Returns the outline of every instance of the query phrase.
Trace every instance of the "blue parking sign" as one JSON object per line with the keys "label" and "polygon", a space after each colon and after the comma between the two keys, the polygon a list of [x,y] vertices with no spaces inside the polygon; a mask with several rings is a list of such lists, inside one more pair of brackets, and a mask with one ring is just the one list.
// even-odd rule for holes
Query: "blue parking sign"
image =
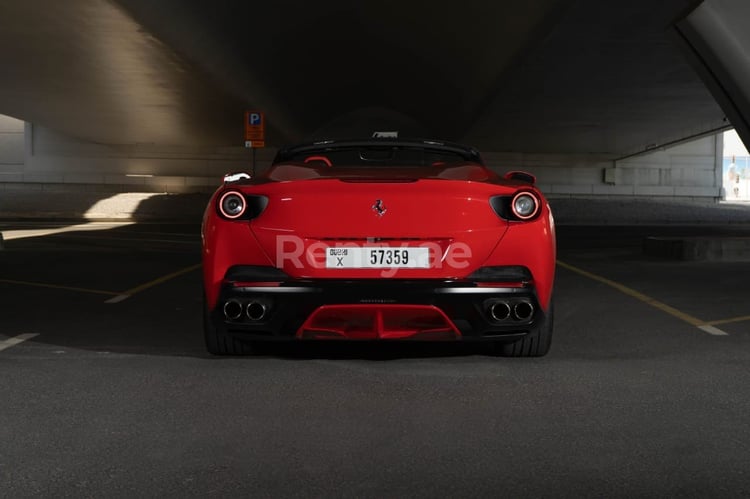
{"label": "blue parking sign", "polygon": [[265,114],[261,111],[251,110],[245,112],[245,138],[246,147],[257,148],[265,147]]}

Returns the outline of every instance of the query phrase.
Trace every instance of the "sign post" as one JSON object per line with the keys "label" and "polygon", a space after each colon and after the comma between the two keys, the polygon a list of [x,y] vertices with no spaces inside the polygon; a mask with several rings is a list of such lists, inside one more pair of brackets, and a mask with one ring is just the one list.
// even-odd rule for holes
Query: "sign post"
{"label": "sign post", "polygon": [[256,157],[256,149],[265,147],[265,117],[263,112],[257,111],[245,111],[245,147],[253,149],[253,169],[252,173],[255,177]]}

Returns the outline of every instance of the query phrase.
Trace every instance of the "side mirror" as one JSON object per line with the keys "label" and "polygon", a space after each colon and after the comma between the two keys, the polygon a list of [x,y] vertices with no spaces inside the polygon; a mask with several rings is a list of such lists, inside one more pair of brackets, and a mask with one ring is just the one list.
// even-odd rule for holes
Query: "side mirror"
{"label": "side mirror", "polygon": [[535,176],[529,173],[521,171],[512,171],[505,174],[504,178],[508,180],[517,181],[535,185],[537,180]]}
{"label": "side mirror", "polygon": [[224,175],[224,184],[237,183],[246,180],[251,180],[251,175],[245,172],[237,172],[235,173],[229,173]]}

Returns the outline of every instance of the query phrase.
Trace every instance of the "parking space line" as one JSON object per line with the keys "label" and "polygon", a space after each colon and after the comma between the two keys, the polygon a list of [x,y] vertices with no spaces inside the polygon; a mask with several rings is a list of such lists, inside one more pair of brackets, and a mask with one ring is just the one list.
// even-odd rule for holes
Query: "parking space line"
{"label": "parking space line", "polygon": [[592,273],[558,260],[557,265],[578,274],[611,287],[629,296],[660,310],[689,324],[709,334],[717,336],[727,336],[727,333],[717,328],[711,323],[699,319],[655,299],[617,282]]}
{"label": "parking space line", "polygon": [[707,333],[712,335],[719,336],[726,336],[729,334],[719,329],[714,326],[710,325],[702,325],[704,326],[699,326],[698,328]]}
{"label": "parking space line", "polygon": [[105,301],[104,303],[109,304],[115,304],[123,301],[129,298],[131,296],[128,294],[119,294],[114,297]]}
{"label": "parking space line", "polygon": [[118,294],[117,292],[75,287],[43,283],[22,281],[4,279],[0,279],[0,283],[17,285],[38,287],[71,291],[95,294],[99,294],[113,296]]}
{"label": "parking space line", "polygon": [[726,319],[706,322],[706,325],[711,326],[715,326],[719,325],[730,324],[740,322],[750,321],[750,315],[748,316],[744,316]]}
{"label": "parking space line", "polygon": [[38,334],[34,333],[27,333],[23,334],[0,341],[0,351],[5,350],[38,336]]}
{"label": "parking space line", "polygon": [[121,293],[117,294],[112,298],[105,301],[105,303],[111,304],[115,304],[123,301],[138,293],[190,272],[201,267],[202,264],[196,264],[150,281]]}

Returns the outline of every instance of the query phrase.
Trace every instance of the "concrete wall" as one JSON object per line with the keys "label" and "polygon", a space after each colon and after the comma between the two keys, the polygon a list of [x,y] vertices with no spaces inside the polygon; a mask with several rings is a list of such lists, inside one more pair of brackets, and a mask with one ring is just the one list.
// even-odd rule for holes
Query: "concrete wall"
{"label": "concrete wall", "polygon": [[18,174],[24,170],[24,122],[6,116],[0,115],[0,182],[6,182],[14,175]]}
{"label": "concrete wall", "polygon": [[594,196],[637,196],[715,199],[722,197],[722,169],[723,135],[719,134],[618,161],[602,155],[569,155],[485,153],[485,161],[499,173],[515,169],[528,171],[536,175],[541,188],[551,197]]}
{"label": "concrete wall", "polygon": [[[99,144],[79,140],[40,126],[27,123],[25,129],[25,165],[14,175],[7,175],[0,181],[16,183],[42,183],[56,187],[105,188],[105,190],[179,193],[212,190],[220,183],[223,176],[226,172],[251,170],[253,161],[252,152],[242,147],[209,148],[205,147],[174,147],[148,144],[122,145]],[[271,162],[274,150],[257,150],[257,164],[262,165]]]}
{"label": "concrete wall", "polygon": [[[180,193],[213,190],[226,172],[251,170],[252,152],[242,147],[218,148],[156,146],[147,144],[129,145],[110,145],[85,142],[36,125],[26,124],[24,132],[21,122],[0,116],[0,186],[6,190],[32,183],[65,190],[91,190]],[[619,161],[603,155],[483,153],[488,165],[501,173],[515,169],[528,171],[536,175],[543,190],[551,197],[594,196],[644,196],[694,198],[709,200],[721,197],[722,186],[721,169],[723,138],[721,134]],[[259,149],[256,158],[258,172],[266,168],[275,154],[274,149]]]}

